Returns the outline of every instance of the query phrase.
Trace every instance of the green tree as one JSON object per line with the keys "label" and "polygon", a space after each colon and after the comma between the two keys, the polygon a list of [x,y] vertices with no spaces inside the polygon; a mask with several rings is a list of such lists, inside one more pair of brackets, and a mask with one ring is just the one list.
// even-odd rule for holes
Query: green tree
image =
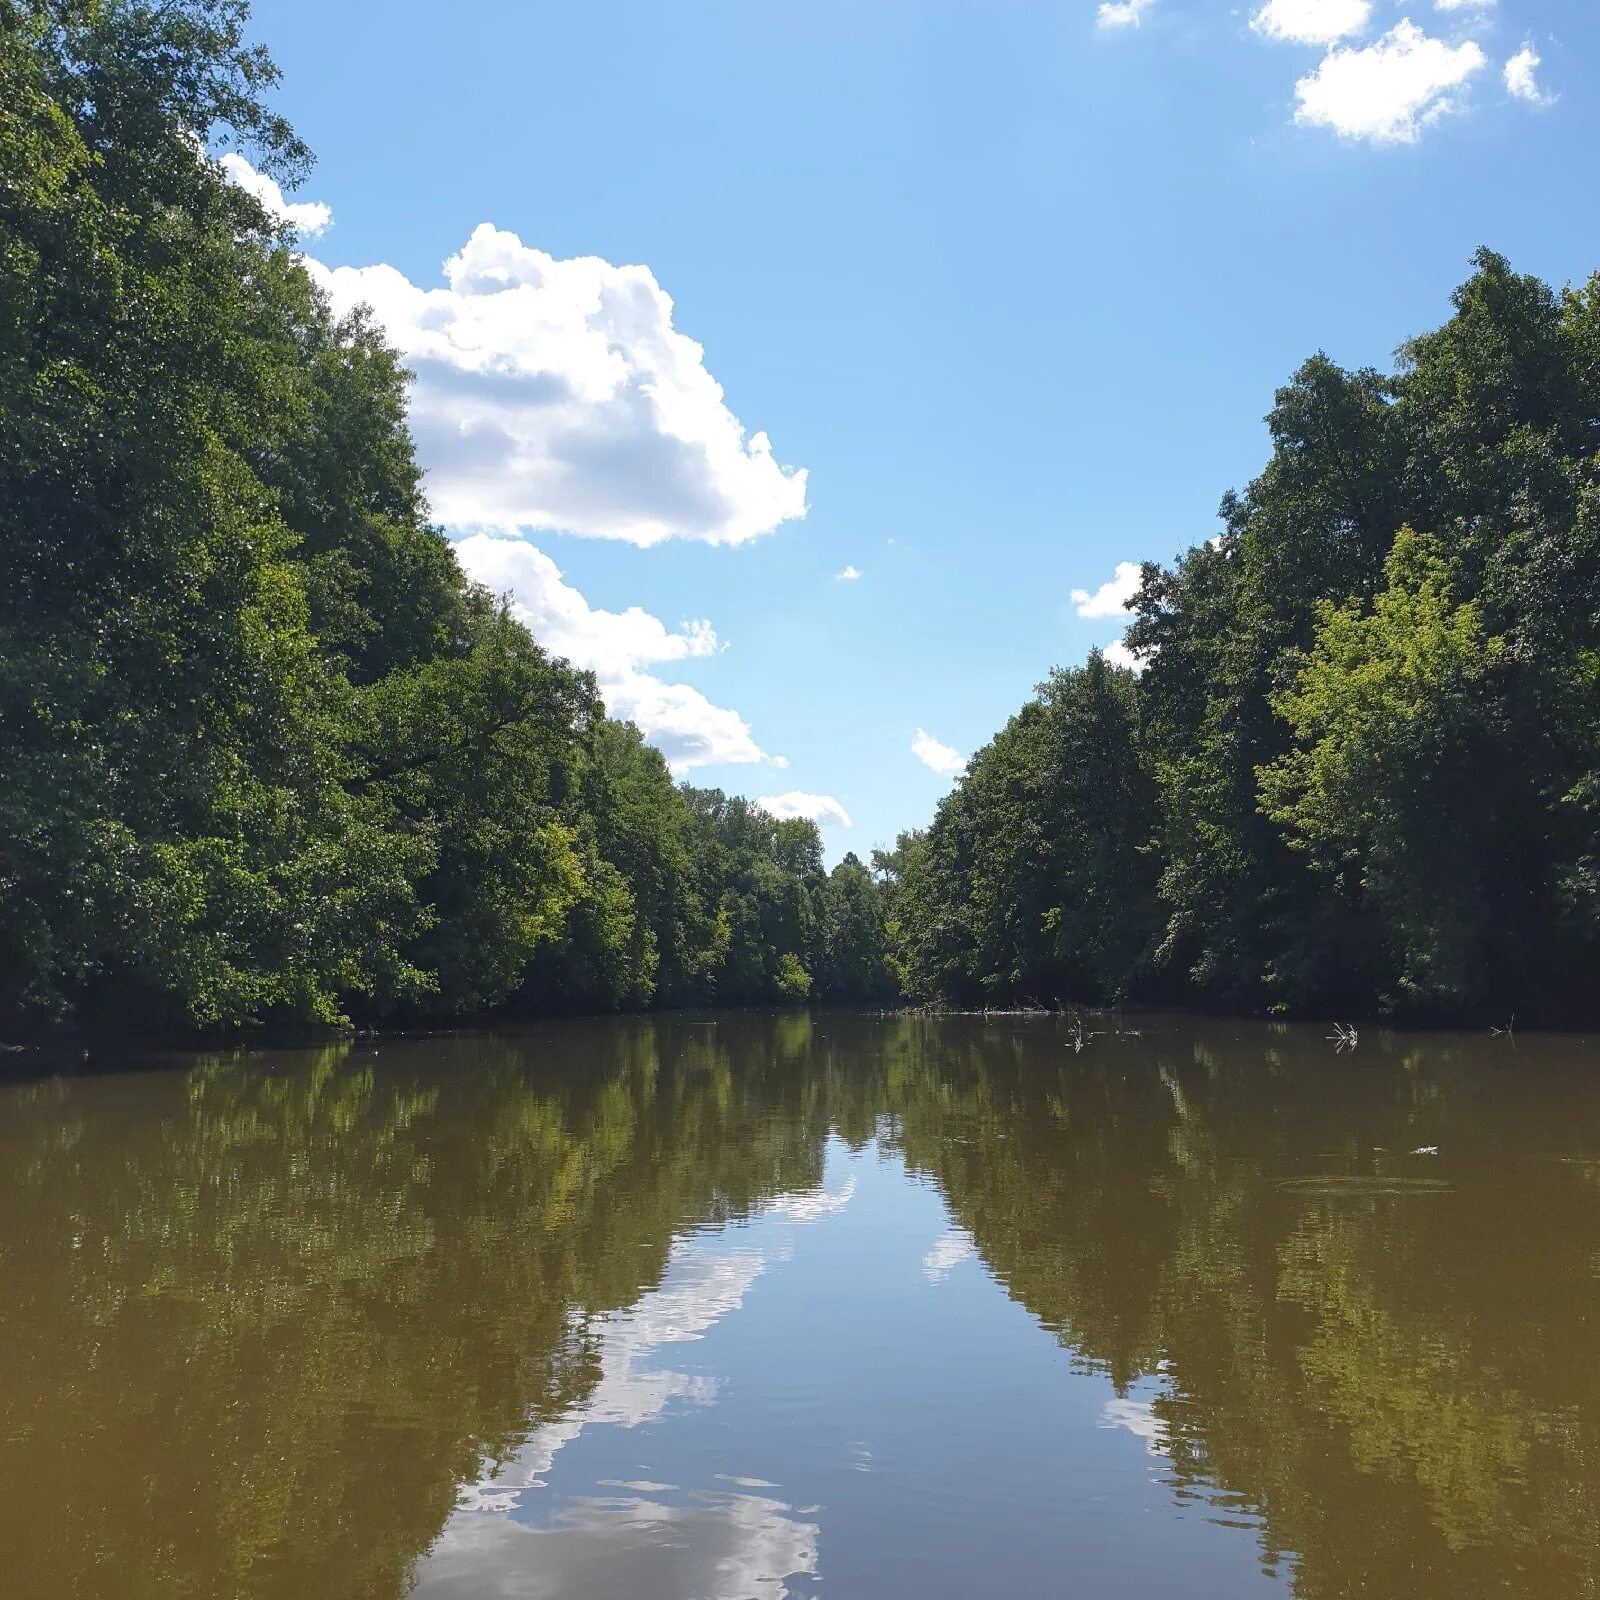
{"label": "green tree", "polygon": [[402,948],[419,921],[409,880],[424,864],[344,782],[351,772],[341,737],[349,690],[318,652],[294,537],[254,462],[296,411],[289,329],[307,303],[258,204],[227,182],[196,144],[224,131],[248,139],[292,174],[305,152],[259,100],[273,76],[264,55],[241,44],[242,7],[220,3],[41,6],[8,0],[0,33],[0,240],[0,742],[0,954],[8,1007],[39,1015],[139,1012],[215,1025],[273,1013],[332,1021],[347,990],[406,995],[424,982]]}
{"label": "green tree", "polygon": [[1387,585],[1371,607],[1324,605],[1313,648],[1294,681],[1273,703],[1294,733],[1295,747],[1260,773],[1263,809],[1309,857],[1333,892],[1355,899],[1389,938],[1404,995],[1428,1006],[1459,1009],[1507,997],[1493,990],[1499,971],[1500,898],[1510,886],[1496,883],[1494,836],[1508,796],[1494,683],[1506,657],[1505,641],[1485,636],[1479,603],[1452,600],[1449,569],[1436,543],[1406,531],[1397,539],[1386,564]]}
{"label": "green tree", "polygon": [[882,1002],[896,993],[895,979],[888,961],[888,943],[882,897],[867,868],[854,853],[848,853],[832,871],[821,890],[817,935],[817,989],[821,998],[844,1003]]}
{"label": "green tree", "polygon": [[1155,794],[1140,746],[1135,676],[1094,651],[1085,667],[1054,673],[1037,694],[973,760],[923,840],[903,841],[896,856],[881,859],[892,880],[893,919],[906,986],[914,995],[973,1003],[1033,1003],[1112,1000],[1128,993],[1148,962],[1157,924],[1154,857]]}

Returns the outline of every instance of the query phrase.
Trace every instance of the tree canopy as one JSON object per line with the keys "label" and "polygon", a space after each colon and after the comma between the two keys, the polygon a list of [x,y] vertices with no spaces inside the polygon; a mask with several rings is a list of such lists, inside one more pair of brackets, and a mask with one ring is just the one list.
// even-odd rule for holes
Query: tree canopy
{"label": "tree canopy", "polygon": [[293,233],[226,176],[215,154],[234,144],[292,185],[310,154],[267,102],[276,70],[245,34],[245,0],[0,0],[0,1019],[9,1029],[73,1021],[179,1029],[456,1018],[490,1011],[909,999],[960,1004],[1177,999],[1248,1008],[1592,1018],[1600,917],[1600,279],[1558,292],[1482,250],[1446,324],[1405,344],[1393,372],[1346,371],[1319,353],[1275,397],[1265,469],[1221,504],[1221,532],[1142,574],[1127,639],[1141,674],[1100,656],[1056,673],[974,759],[928,829],[825,873],[816,825],[679,782],[634,728],[608,717],[592,677],[545,651],[502,599],[468,582],[428,509],[407,423],[407,375],[366,312],[337,317],[295,257]]}
{"label": "tree canopy", "polygon": [[1405,345],[1394,373],[1346,372],[1319,353],[1278,394],[1268,417],[1273,454],[1259,477],[1221,502],[1222,531],[1166,567],[1146,565],[1127,633],[1141,675],[1092,657],[1085,668],[1056,674],[973,762],[929,829],[882,857],[907,991],[926,1000],[1041,1002],[1164,998],[1273,1010],[1344,1009],[1443,1017],[1593,1018],[1600,921],[1600,278],[1558,294],[1485,249],[1444,326]]}
{"label": "tree canopy", "polygon": [[847,891],[824,878],[816,827],[680,786],[634,728],[608,719],[591,677],[551,657],[498,598],[467,582],[427,507],[406,421],[406,373],[367,316],[336,317],[295,258],[293,235],[225,176],[212,152],[235,143],[291,184],[310,155],[263,99],[276,80],[269,57],[245,41],[243,0],[0,0],[0,1017],[23,1026],[61,1020],[177,1029],[461,1017],[506,1004],[545,1009],[792,1000],[835,992],[824,961],[852,995],[868,982],[839,930],[875,923],[828,910]]}

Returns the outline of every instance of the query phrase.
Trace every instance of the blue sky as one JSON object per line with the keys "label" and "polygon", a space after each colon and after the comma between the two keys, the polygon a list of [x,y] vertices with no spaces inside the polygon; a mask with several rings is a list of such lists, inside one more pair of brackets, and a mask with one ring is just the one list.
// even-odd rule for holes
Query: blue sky
{"label": "blue sky", "polygon": [[618,710],[631,710],[693,780],[756,796],[809,795],[832,859],[928,821],[960,758],[984,742],[1049,670],[1121,637],[1121,616],[1078,614],[1124,562],[1164,559],[1212,533],[1220,494],[1260,469],[1272,389],[1319,347],[1346,365],[1385,364],[1401,339],[1437,323],[1481,242],[1559,284],[1600,268],[1593,152],[1600,148],[1600,7],[1591,0],[1145,0],[852,0],[693,0],[677,4],[256,0],[254,26],[285,72],[279,101],[320,159],[294,202],[328,207],[332,223],[302,240],[336,302],[371,301],[419,374],[413,415],[434,504],[475,572],[514,594],[539,632],[596,670]]}

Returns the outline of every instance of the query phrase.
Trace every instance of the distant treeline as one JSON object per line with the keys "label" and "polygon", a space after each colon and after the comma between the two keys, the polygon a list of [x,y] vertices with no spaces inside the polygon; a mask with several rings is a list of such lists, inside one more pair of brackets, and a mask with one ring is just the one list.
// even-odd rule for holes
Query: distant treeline
{"label": "distant treeline", "polygon": [[1600,1018],[1600,276],[1560,294],[1483,250],[1447,324],[1404,345],[1393,374],[1344,370],[1318,354],[1278,393],[1269,418],[1273,454],[1259,478],[1221,502],[1222,532],[1166,568],[1146,564],[1127,635],[1142,676],[1092,655],[1085,667],[1056,673],[977,757],[930,827],[879,856],[902,983],[911,996],[970,1003],[1161,998],[1239,1008],[1400,1014],[1433,1019],[1565,1022]]}
{"label": "distant treeline", "polygon": [[292,239],[203,152],[233,142],[291,181],[309,153],[264,103],[275,69],[243,36],[244,0],[0,0],[0,1032],[60,1023],[173,1030],[262,1024],[416,1023],[489,1011],[896,999],[974,1005],[1126,1000],[1554,1021],[1600,1015],[1600,286],[1558,294],[1485,252],[1445,328],[1411,342],[1392,377],[1312,359],[1276,398],[1267,470],[1222,505],[1223,532],[1167,569],[1147,566],[1129,632],[1142,677],[1104,660],[1057,673],[973,762],[929,829],[825,874],[815,825],[674,782],[660,754],[604,711],[591,677],[549,657],[498,598],[467,582],[425,505],[406,421],[406,375],[370,320],[335,317],[292,255]]}
{"label": "distant treeline", "polygon": [[270,217],[203,153],[220,142],[241,142],[287,181],[307,165],[308,152],[262,100],[276,79],[269,58],[244,42],[241,0],[0,0],[0,1034],[55,1023],[172,1029],[456,1018],[504,1005],[570,1009],[872,997],[890,989],[877,896],[857,861],[824,874],[815,825],[775,819],[719,792],[681,788],[632,727],[607,719],[590,676],[548,656],[496,597],[466,582],[441,531],[429,523],[406,421],[406,376],[370,321],[333,318]]}

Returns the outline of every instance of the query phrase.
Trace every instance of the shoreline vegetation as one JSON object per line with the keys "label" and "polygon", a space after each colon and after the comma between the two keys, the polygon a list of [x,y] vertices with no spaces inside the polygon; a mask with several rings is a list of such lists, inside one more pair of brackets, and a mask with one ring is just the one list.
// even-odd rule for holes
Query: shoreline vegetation
{"label": "shoreline vegetation", "polygon": [[1221,506],[1221,530],[1164,567],[1148,562],[1131,604],[1126,666],[1097,653],[1050,678],[971,763],[928,828],[825,872],[815,823],[772,818],[748,801],[680,783],[632,725],[607,717],[592,677],[547,654],[501,599],[467,582],[428,510],[406,420],[406,372],[365,313],[337,319],[296,260],[293,236],[212,159],[235,145],[287,185],[307,171],[310,153],[267,103],[277,72],[246,36],[244,0],[0,0],[0,1039],[421,1029],[559,1013],[820,1003],[983,1010],[1104,1004],[1469,1025],[1573,1026],[1600,1015],[1600,278],[1558,292],[1482,250],[1444,325],[1405,344],[1388,374],[1311,357],[1274,398],[1268,465]]}
{"label": "shoreline vegetation", "polygon": [[[815,1003],[734,1007],[707,1006],[611,1011],[528,1012],[515,1017],[500,1009],[469,1018],[403,1026],[279,1025],[230,1030],[146,1032],[103,1029],[95,1032],[72,1025],[43,1028],[19,1039],[0,1040],[0,1083],[50,1076],[139,1069],[170,1056],[240,1059],[262,1053],[398,1045],[426,1040],[519,1039],[553,1025],[602,1025],[610,1021],[659,1022],[690,1028],[711,1028],[757,1018],[790,1018],[807,1027],[833,1019],[913,1022],[1054,1023],[1064,1048],[1078,1054],[1103,1039],[1110,1047],[1183,1033],[1201,1025],[1265,1026],[1276,1034],[1325,1026],[1330,1055],[1342,1056],[1365,1045],[1384,1051],[1400,1040],[1493,1038],[1515,1051],[1519,1038],[1515,1020],[1485,1027],[1450,1021],[1378,1018],[1368,1035],[1357,1024],[1308,1013],[1287,1018],[1193,1007],[1029,1005],[965,1009],[936,1002],[832,1005]],[[1585,1028],[1528,1030],[1532,1038],[1585,1038]]]}

